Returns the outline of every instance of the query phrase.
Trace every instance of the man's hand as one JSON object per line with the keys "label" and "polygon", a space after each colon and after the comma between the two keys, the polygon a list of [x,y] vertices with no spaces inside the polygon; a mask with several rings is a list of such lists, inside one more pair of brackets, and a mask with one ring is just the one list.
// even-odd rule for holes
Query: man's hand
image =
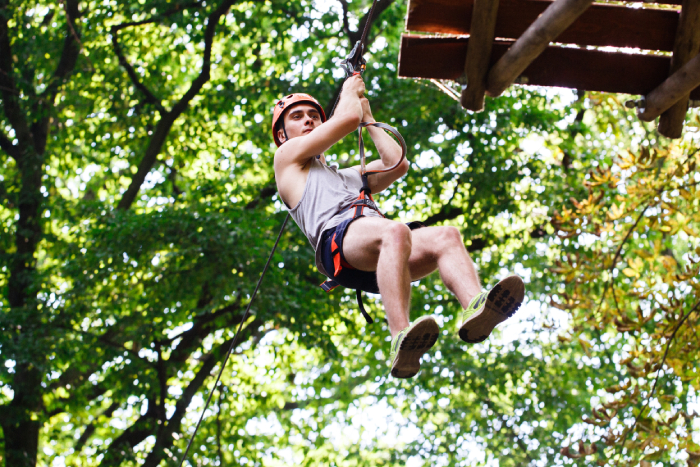
{"label": "man's hand", "polygon": [[369,101],[366,97],[362,97],[360,100],[362,108],[363,115],[362,122],[368,122],[372,123],[376,122],[372,114],[370,106]]}
{"label": "man's hand", "polygon": [[365,91],[365,85],[362,79],[361,75],[355,75],[348,79],[344,82],[343,89],[341,94],[341,98],[363,98]]}

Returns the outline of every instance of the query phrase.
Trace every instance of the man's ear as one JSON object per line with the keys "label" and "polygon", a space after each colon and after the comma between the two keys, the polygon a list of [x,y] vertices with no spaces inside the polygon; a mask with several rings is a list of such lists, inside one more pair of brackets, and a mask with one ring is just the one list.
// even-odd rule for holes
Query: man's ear
{"label": "man's ear", "polygon": [[277,130],[277,136],[280,142],[283,143],[286,141],[285,135],[283,130],[281,128]]}

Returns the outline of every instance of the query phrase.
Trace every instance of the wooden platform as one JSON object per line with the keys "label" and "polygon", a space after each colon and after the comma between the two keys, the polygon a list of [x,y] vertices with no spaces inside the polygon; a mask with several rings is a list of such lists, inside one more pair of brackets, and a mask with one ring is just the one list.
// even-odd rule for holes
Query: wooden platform
{"label": "wooden platform", "polygon": [[[700,49],[700,0],[686,0],[681,9],[682,0],[666,0],[646,1],[644,8],[607,4],[596,4],[583,0],[507,0],[410,0],[406,25],[408,31],[440,34],[428,35],[403,34],[399,64],[399,76],[410,78],[432,78],[466,82],[469,74],[471,89],[462,92],[462,105],[473,110],[479,110],[485,92],[496,97],[513,81],[522,84],[559,87],[647,96],[656,89],[663,90],[652,96],[669,96],[669,75],[691,61]],[[675,104],[676,116],[670,130],[661,131],[669,137],[678,137],[682,128],[682,114],[678,115],[679,107],[687,106],[688,98],[700,101],[700,78],[696,64],[674,75],[676,79],[685,72],[684,79],[673,81],[676,90],[681,82],[685,95]],[[649,120],[659,115],[640,108],[640,118]],[[470,49],[469,42],[473,34],[475,44]],[[465,63],[469,52],[474,61]],[[649,7],[649,3],[657,3],[658,7]],[[684,93],[674,92],[675,97]]]}
{"label": "wooden platform", "polygon": [[[666,56],[617,53],[550,46],[522,74],[528,85],[553,86],[594,91],[642,95],[646,95],[659,85],[667,77],[671,58]],[[398,75],[408,78],[428,78],[458,81],[462,78],[469,37],[435,37],[405,34],[402,36]],[[497,40],[492,47],[491,66],[503,55],[513,42]],[[700,86],[691,93],[691,99],[700,100]]]}
{"label": "wooden platform", "polygon": [[[665,10],[635,9],[627,7],[594,4],[573,23],[556,41],[578,45],[624,47],[671,52],[673,48],[680,11]],[[411,0],[406,25],[408,31],[429,32],[456,35],[470,35],[474,0]],[[500,0],[494,37],[502,39],[517,39],[552,2],[532,0]]]}

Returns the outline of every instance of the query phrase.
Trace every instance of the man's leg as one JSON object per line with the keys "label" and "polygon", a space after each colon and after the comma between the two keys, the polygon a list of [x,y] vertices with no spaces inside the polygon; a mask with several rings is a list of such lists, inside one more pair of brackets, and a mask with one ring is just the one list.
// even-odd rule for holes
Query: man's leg
{"label": "man's leg", "polygon": [[497,325],[512,316],[520,306],[524,297],[524,285],[521,279],[515,275],[504,278],[490,291],[482,293],[475,267],[464,247],[459,231],[452,227],[421,228],[414,231],[412,252],[409,264],[413,280],[425,276],[437,267],[446,286],[456,295],[462,306],[463,310],[457,317],[458,332],[461,339],[469,343],[478,343],[486,339]]}
{"label": "man's leg", "polygon": [[415,320],[409,327],[409,309],[411,276],[409,266],[412,248],[412,235],[410,229],[402,223],[376,218],[362,218],[352,222],[345,233],[342,249],[346,260],[357,269],[376,272],[377,281],[387,316],[392,339],[390,351],[391,375],[398,378],[411,378],[419,372],[421,358],[435,343],[439,335],[439,326],[432,316],[425,316]]}
{"label": "man's leg", "polygon": [[446,227],[430,227],[422,228],[412,231],[412,247],[409,265],[412,282],[428,275],[438,269],[444,284],[458,299],[463,308],[467,308],[471,300],[482,291],[476,269],[465,247],[459,230],[454,227],[444,226]]}
{"label": "man's leg", "polygon": [[459,230],[454,227],[426,227],[412,231],[404,224],[384,219],[372,218],[361,218],[350,225],[344,239],[343,251],[347,261],[357,269],[369,271],[377,270],[377,279],[393,337],[409,324],[410,282],[426,276],[438,269],[445,286],[456,295],[463,308],[467,307],[472,298],[481,292],[477,271],[464,246]]}
{"label": "man's leg", "polygon": [[477,272],[465,248],[459,230],[453,227],[428,227],[411,231],[402,224],[384,219],[363,218],[351,224],[345,237],[343,249],[348,262],[358,269],[377,272],[377,278],[393,337],[408,325],[410,290],[410,282],[424,277],[438,269],[447,288],[457,296],[464,311],[458,318],[459,334],[464,341],[473,343],[485,340],[496,325],[514,314],[522,302],[524,294],[524,285],[518,276],[507,277],[470,307],[471,300],[481,293]]}
{"label": "man's leg", "polygon": [[347,262],[357,269],[367,271],[376,271],[377,281],[386,313],[392,338],[409,325],[409,311],[411,275],[409,269],[409,260],[412,249],[412,237],[410,229],[402,223],[373,217],[363,217],[351,223],[345,235],[343,242],[343,253]]}

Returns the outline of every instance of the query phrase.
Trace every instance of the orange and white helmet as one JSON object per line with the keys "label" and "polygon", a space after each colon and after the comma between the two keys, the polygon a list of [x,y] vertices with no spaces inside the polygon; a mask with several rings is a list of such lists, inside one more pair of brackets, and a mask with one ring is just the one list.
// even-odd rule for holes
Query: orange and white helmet
{"label": "orange and white helmet", "polygon": [[279,139],[277,133],[277,125],[279,121],[283,116],[284,112],[292,106],[301,103],[306,103],[312,105],[319,111],[322,122],[326,122],[326,116],[322,107],[316,99],[310,95],[303,93],[294,93],[286,96],[278,101],[275,105],[273,113],[272,128],[273,137],[275,142],[278,147],[282,144]]}

